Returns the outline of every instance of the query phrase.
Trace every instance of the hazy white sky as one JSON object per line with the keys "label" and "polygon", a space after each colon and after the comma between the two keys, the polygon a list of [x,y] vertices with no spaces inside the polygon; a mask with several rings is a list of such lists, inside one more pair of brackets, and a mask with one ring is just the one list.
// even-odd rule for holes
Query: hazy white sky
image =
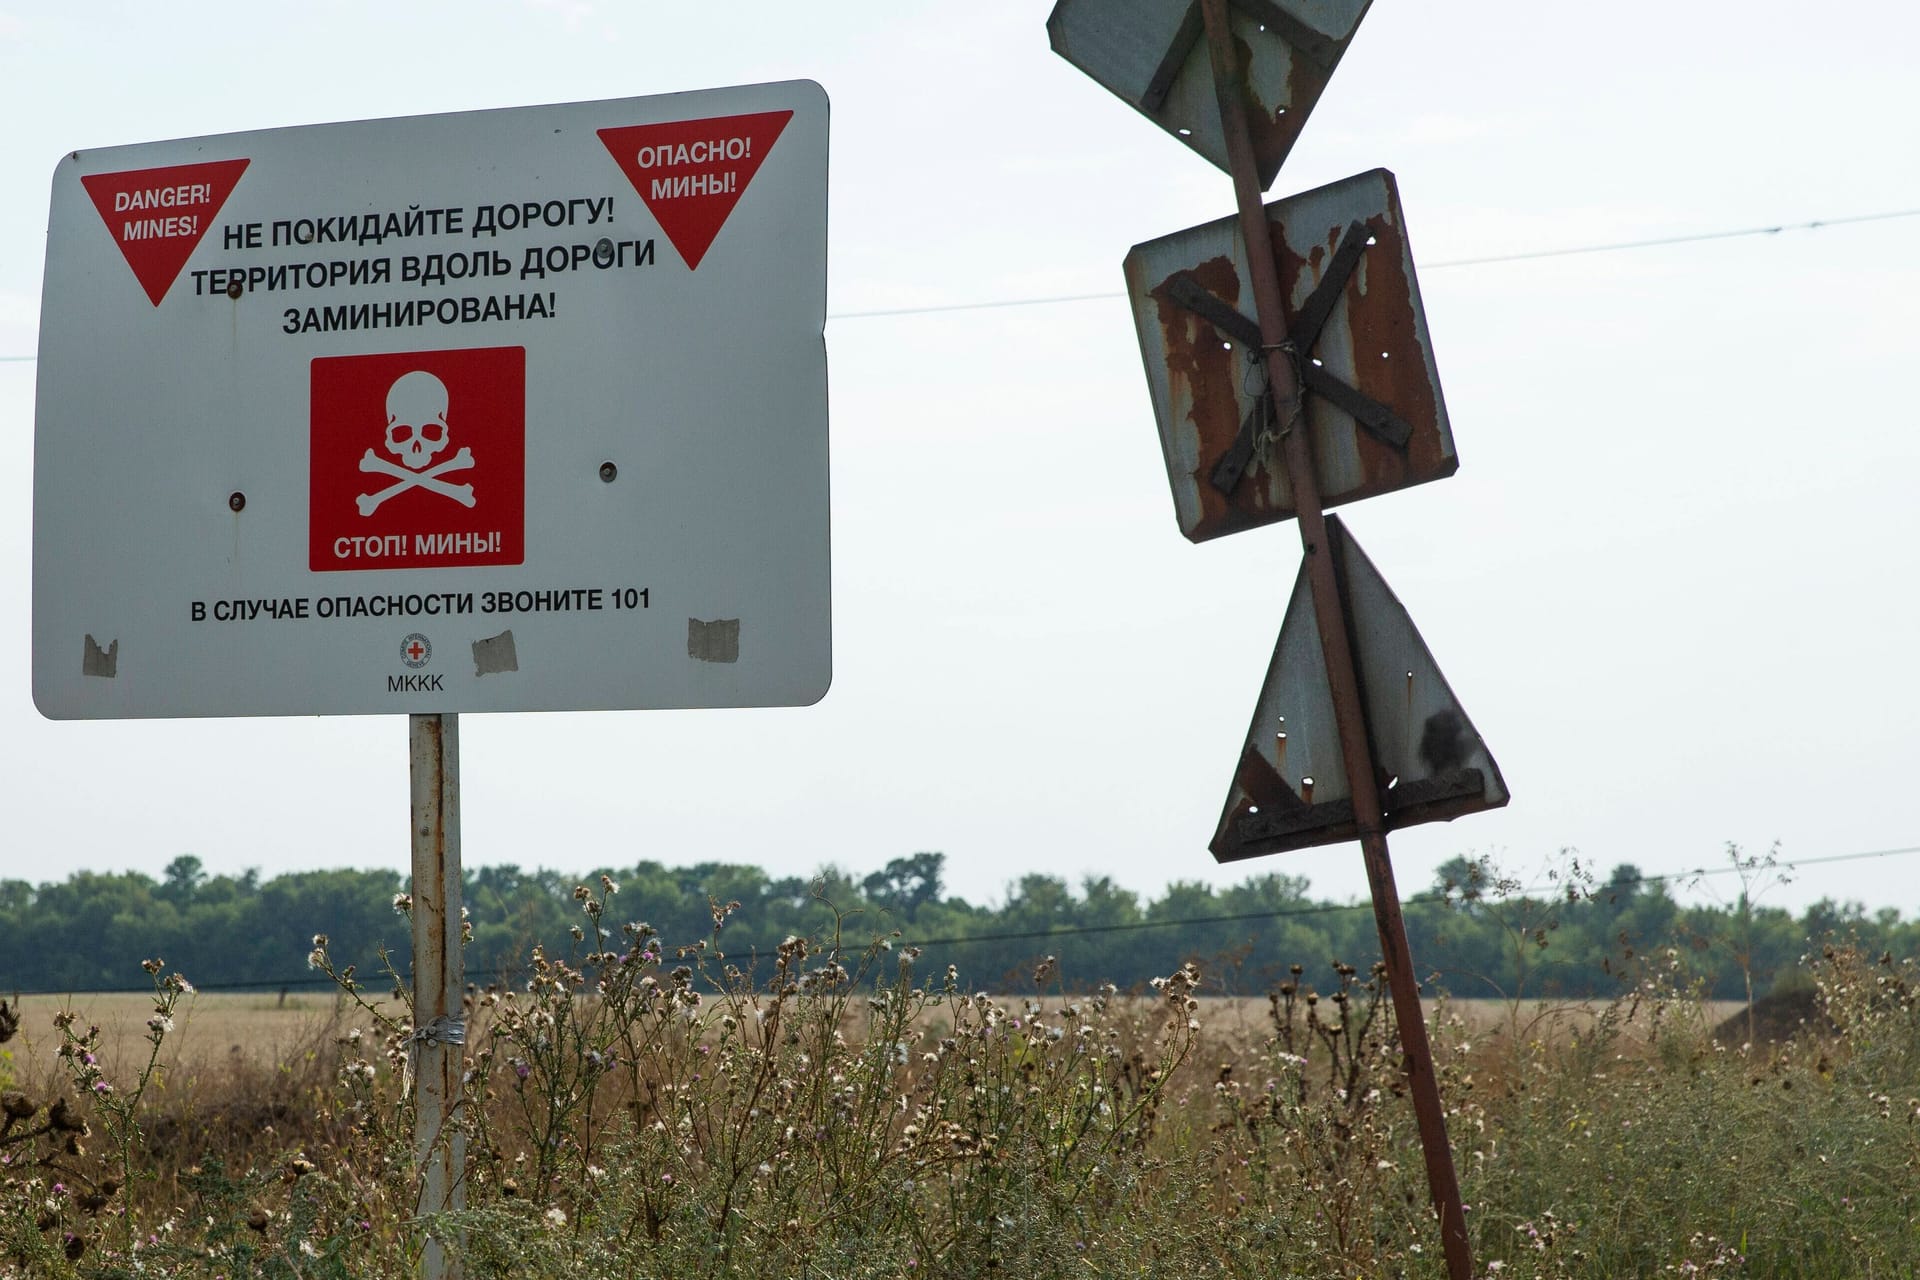
{"label": "hazy white sky", "polygon": [[[530,0],[0,6],[0,600],[0,802],[8,818],[0,875],[52,880],[80,868],[149,870],[191,851],[216,871],[407,863],[403,718],[51,723],[29,700],[32,422],[48,180],[61,153],[78,148],[328,121],[814,79],[833,101],[829,280],[835,681],[820,705],[798,709],[463,717],[466,860],[559,866],[721,859],[801,875],[830,860],[861,874],[917,849],[946,851],[952,891],[992,899],[1026,871],[1109,875],[1137,890],[1270,869],[1306,875],[1327,896],[1366,892],[1351,845],[1216,869],[1206,852],[1299,559],[1291,524],[1192,547],[1177,533],[1127,305],[1119,299],[870,318],[850,313],[1117,291],[1130,245],[1232,212],[1228,181],[1049,52],[1042,3],[612,4]],[[1491,852],[1529,872],[1562,847],[1657,874],[1716,863],[1726,841],[1806,860],[1920,844],[1912,781],[1920,452],[1912,389],[1920,311],[1920,217],[1497,265],[1440,267],[1466,258],[1920,209],[1913,61],[1920,11],[1904,3],[1626,0],[1605,10],[1516,0],[1382,1],[1372,10],[1272,192],[1276,197],[1381,165],[1397,172],[1462,468],[1453,479],[1350,507],[1347,523],[1408,608],[1507,777],[1511,807],[1392,838],[1403,889],[1412,893],[1453,853]],[[1792,906],[1823,896],[1920,909],[1920,853],[1810,866],[1769,900]]]}

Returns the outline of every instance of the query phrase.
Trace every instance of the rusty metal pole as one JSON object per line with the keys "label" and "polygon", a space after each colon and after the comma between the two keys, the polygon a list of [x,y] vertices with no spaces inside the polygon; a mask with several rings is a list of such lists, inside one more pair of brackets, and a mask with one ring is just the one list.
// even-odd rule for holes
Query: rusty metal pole
{"label": "rusty metal pole", "polygon": [[1287,311],[1257,169],[1245,107],[1244,74],[1228,19],[1227,0],[1200,0],[1259,324],[1275,419],[1281,431],[1282,455],[1298,519],[1308,577],[1356,819],[1432,1197],[1441,1225],[1444,1251],[1451,1280],[1469,1280],[1472,1270],[1471,1250],[1416,979],[1386,842],[1382,805],[1346,618],[1327,533],[1295,366],[1287,350]]}
{"label": "rusty metal pole", "polygon": [[[462,1093],[464,1028],[458,736],[458,717],[452,714],[410,715],[409,763],[411,784],[413,1003],[415,1029],[410,1060],[416,1108],[415,1156],[420,1185],[418,1213],[431,1214],[464,1208],[465,1138],[452,1124]],[[440,1238],[429,1234],[422,1253],[420,1272],[424,1280],[457,1280],[460,1272]]]}

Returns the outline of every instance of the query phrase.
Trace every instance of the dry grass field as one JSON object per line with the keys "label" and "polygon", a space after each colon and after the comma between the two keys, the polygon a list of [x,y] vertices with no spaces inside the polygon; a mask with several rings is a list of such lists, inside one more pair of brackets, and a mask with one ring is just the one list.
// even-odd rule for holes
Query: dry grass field
{"label": "dry grass field", "polygon": [[[467,1027],[466,1209],[436,1222],[419,1216],[404,1010],[315,994],[187,995],[29,998],[0,1068],[13,1076],[0,1108],[0,1278],[404,1277],[415,1273],[425,1232],[460,1241],[470,1276],[681,1275],[752,1277],[1196,1276],[1349,1275],[1438,1278],[1441,1263],[1392,1020],[1377,981],[1342,965],[1335,979],[1268,999],[1208,997],[1186,966],[1143,995],[1000,997],[884,979],[899,958],[783,948],[773,982],[747,985],[698,953],[677,965],[639,936],[599,980],[536,954],[527,987],[479,996]],[[1815,965],[1823,1025],[1794,1039],[1750,1045],[1715,1030],[1731,1011],[1653,975],[1627,1001],[1547,1007],[1472,1000],[1429,1006],[1429,1026],[1476,1255],[1500,1280],[1579,1280],[1626,1275],[1920,1275],[1920,975],[1913,964],[1844,950]],[[157,1040],[161,1071],[142,1075]]]}
{"label": "dry grass field", "polygon": [[[175,1029],[164,1044],[160,1061],[169,1073],[198,1077],[226,1066],[268,1071],[297,1062],[339,1033],[345,1013],[333,994],[247,994],[197,993],[184,999],[174,1014]],[[102,1064],[116,1077],[126,1077],[144,1064],[148,1051],[146,1023],[152,1011],[152,994],[132,992],[75,996],[25,996],[16,1003],[22,1027],[8,1047],[14,1054],[13,1072],[23,1080],[39,1081],[52,1079],[59,1040],[53,1029],[54,1014],[71,1007],[80,1022],[102,1027]]]}
{"label": "dry grass field", "polygon": [[[224,1067],[247,1073],[291,1070],[310,1057],[325,1055],[337,1037],[355,1025],[366,1029],[369,1020],[332,994],[195,993],[181,1003],[160,1058],[164,1071],[180,1083],[217,1077]],[[58,1042],[51,1022],[58,1011],[72,1007],[81,1022],[102,1027],[102,1061],[112,1074],[125,1077],[146,1061],[146,1021],[152,1009],[150,994],[130,992],[76,996],[26,996],[14,1003],[22,1018],[19,1036],[8,1046],[14,1053],[13,1071],[21,1081],[48,1082],[54,1080]],[[1508,1003],[1495,1000],[1449,1000],[1444,1008],[1473,1036],[1560,1038],[1592,1024],[1605,1002]],[[1269,1001],[1260,997],[1199,997],[1204,1022],[1214,1034],[1239,1041],[1255,1041],[1271,1032]],[[1707,1002],[1700,1007],[1712,1026],[1745,1007],[1737,1002]],[[1430,1019],[1440,1007],[1430,1000],[1425,1003]]]}

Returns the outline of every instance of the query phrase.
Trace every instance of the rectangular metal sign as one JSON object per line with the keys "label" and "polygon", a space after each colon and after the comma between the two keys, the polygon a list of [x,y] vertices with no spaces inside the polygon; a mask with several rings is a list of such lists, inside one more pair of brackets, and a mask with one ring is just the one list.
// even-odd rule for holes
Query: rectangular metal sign
{"label": "rectangular metal sign", "polygon": [[1305,396],[1301,422],[1279,422],[1266,388],[1259,326],[1253,315],[1244,244],[1236,217],[1218,220],[1134,247],[1123,266],[1181,531],[1197,542],[1294,516],[1293,498],[1276,446],[1279,435],[1295,428],[1309,430],[1322,501],[1329,507],[1452,475],[1458,466],[1394,179],[1387,170],[1376,170],[1265,205],[1290,320],[1288,343]]}
{"label": "rectangular metal sign", "polygon": [[817,84],[792,82],[643,98],[294,128],[76,152],[60,160],[53,179],[40,346],[34,487],[33,687],[36,706],[54,719],[800,705],[822,697],[831,678],[825,322],[828,101]]}

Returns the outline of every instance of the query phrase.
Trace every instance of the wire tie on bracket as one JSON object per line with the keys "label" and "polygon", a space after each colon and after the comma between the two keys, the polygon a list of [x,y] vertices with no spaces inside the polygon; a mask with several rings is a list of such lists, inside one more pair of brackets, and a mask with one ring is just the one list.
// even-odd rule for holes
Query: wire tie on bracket
{"label": "wire tie on bracket", "polygon": [[[1302,382],[1299,349],[1291,337],[1278,342],[1260,346],[1263,357],[1259,363],[1262,371],[1263,386],[1260,394],[1269,399],[1269,411],[1260,418],[1263,424],[1255,439],[1255,453],[1263,466],[1270,466],[1273,446],[1285,438],[1300,420],[1304,411],[1304,398],[1301,394]],[[1271,401],[1271,384],[1265,375],[1264,356],[1275,351],[1285,356],[1294,373],[1293,411],[1285,422],[1275,424]]]}
{"label": "wire tie on bracket", "polygon": [[466,1043],[466,1026],[464,1018],[451,1015],[442,1015],[417,1028],[408,1038],[408,1048],[403,1093],[411,1093],[415,1059],[421,1046],[434,1044],[460,1046]]}

